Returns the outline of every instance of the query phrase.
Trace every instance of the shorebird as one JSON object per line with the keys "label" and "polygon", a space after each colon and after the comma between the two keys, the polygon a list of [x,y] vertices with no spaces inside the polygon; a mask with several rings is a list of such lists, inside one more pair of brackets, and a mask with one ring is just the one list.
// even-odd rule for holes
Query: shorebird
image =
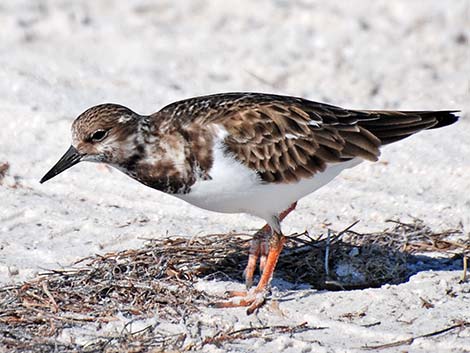
{"label": "shorebird", "polygon": [[[405,138],[419,131],[447,126],[459,120],[456,111],[408,111],[352,110],[295,97],[257,93],[225,93],[187,99],[173,103],[150,115],[141,115],[119,104],[101,104],[88,109],[76,118],[72,125],[72,144],[65,154],[39,182],[43,183],[81,161],[107,163],[149,187],[174,196],[200,208],[225,213],[247,213],[265,220],[267,224],[253,237],[245,274],[247,292],[231,294],[241,296],[216,305],[220,307],[246,306],[251,314],[264,303],[278,258],[286,240],[281,230],[281,222],[295,207],[298,200],[328,183],[344,169],[353,167],[365,160],[377,161],[382,146]],[[258,260],[262,274],[256,287],[251,288]]]}

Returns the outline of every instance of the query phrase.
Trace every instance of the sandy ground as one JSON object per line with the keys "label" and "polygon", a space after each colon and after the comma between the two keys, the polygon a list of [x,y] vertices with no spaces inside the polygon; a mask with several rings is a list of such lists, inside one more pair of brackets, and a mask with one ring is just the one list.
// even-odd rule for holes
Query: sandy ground
{"label": "sandy ground", "polygon": [[[226,231],[250,232],[262,225],[262,221],[248,215],[223,215],[201,210],[143,186],[116,171],[84,163],[42,186],[37,182],[70,145],[70,123],[87,107],[104,102],[119,102],[141,113],[150,113],[175,100],[198,95],[228,91],[256,91],[290,94],[352,108],[423,109],[462,109],[462,118],[458,125],[421,134],[384,149],[380,163],[365,163],[343,174],[326,187],[302,200],[297,211],[284,222],[285,233],[307,230],[313,233],[324,231],[324,223],[339,230],[360,218],[359,230],[383,230],[385,219],[418,217],[437,230],[463,225],[465,235],[470,233],[470,25],[470,1],[328,1],[140,1],[126,2],[98,1],[9,1],[0,2],[0,162],[8,162],[11,167],[0,188],[0,283],[4,284],[26,280],[42,269],[66,266],[83,256],[142,245],[143,239],[170,234],[189,236]],[[281,336],[262,348],[256,340],[231,347],[234,351],[339,352],[354,351],[366,343],[400,339],[445,327],[455,319],[469,318],[469,286],[458,285],[458,272],[427,272],[418,274],[405,284],[361,291],[329,293],[312,291],[280,292],[295,299],[279,303],[283,315],[263,309],[257,317],[246,317],[242,309],[204,311],[205,318],[236,326],[256,322],[293,325],[303,322],[331,328],[295,337]],[[436,339],[419,339],[406,348],[414,352],[438,351],[469,352],[470,334],[468,330]],[[343,313],[364,310],[368,315],[361,322],[344,322],[339,319]],[[437,305],[431,310],[423,308],[417,298],[423,294]],[[221,292],[228,286],[242,286],[234,283],[210,284]],[[376,320],[383,324],[368,328],[359,325]],[[459,294],[453,298],[445,295],[448,288]],[[224,351],[207,347],[207,351]]]}

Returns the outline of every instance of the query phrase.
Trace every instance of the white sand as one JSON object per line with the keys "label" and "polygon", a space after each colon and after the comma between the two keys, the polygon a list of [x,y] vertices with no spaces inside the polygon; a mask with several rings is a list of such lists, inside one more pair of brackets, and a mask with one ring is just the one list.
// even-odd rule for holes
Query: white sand
{"label": "white sand", "polygon": [[[386,219],[418,217],[437,230],[462,224],[467,235],[470,231],[470,82],[470,0],[385,1],[232,1],[135,1],[131,2],[93,1],[1,1],[0,5],[0,162],[10,162],[11,170],[0,189],[0,282],[4,284],[29,279],[40,269],[66,266],[83,256],[140,246],[145,238],[181,234],[186,236],[229,231],[249,232],[263,225],[261,220],[245,215],[223,215],[204,211],[145,187],[118,172],[83,163],[42,186],[37,182],[70,145],[70,123],[85,108],[103,102],[119,102],[141,113],[151,113],[170,102],[191,96],[227,91],[257,91],[290,94],[352,108],[427,109],[462,109],[460,124],[424,133],[384,149],[381,163],[365,163],[343,174],[328,186],[301,201],[297,211],[284,222],[285,233],[307,229],[312,233],[323,231],[325,222],[339,230],[359,218],[358,230],[382,230]],[[304,321],[331,329],[293,337],[281,336],[260,351],[313,352],[347,352],[367,343],[399,339],[445,327],[454,319],[469,317],[469,286],[457,285],[458,272],[422,272],[406,284],[362,291],[329,293],[311,291],[290,293],[296,300],[280,303],[283,316],[262,309],[259,316],[263,323],[293,325]],[[463,352],[470,347],[469,329],[434,339],[419,339],[406,349],[414,352],[439,351]],[[252,317],[247,318],[241,308],[227,311],[207,310],[207,317],[228,323],[258,322]],[[341,314],[365,309],[367,316],[357,322],[341,322]],[[234,351],[259,351],[260,342],[253,341],[234,346]],[[419,295],[435,301],[434,309],[422,309]],[[445,288],[451,286],[458,294],[454,299],[445,295]],[[375,320],[383,324],[369,328],[357,326]],[[222,351],[208,347],[206,351]]]}

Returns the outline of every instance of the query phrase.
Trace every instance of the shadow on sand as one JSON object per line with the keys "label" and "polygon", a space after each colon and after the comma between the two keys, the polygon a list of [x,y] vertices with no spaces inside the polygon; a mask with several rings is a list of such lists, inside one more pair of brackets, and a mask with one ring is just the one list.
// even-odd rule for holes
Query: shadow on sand
{"label": "shadow on sand", "polygon": [[[280,257],[275,274],[275,279],[292,283],[293,287],[309,285],[314,289],[337,290],[350,290],[379,287],[385,284],[397,284],[405,282],[412,276],[423,271],[455,271],[463,269],[463,257],[470,252],[469,240],[457,242],[452,240],[462,235],[462,230],[456,229],[435,233],[418,219],[411,224],[393,221],[393,227],[377,233],[360,234],[348,229],[338,233],[332,232],[328,235],[322,235],[314,240],[306,233],[290,237],[285,249]],[[209,278],[243,280],[243,270],[247,263],[248,243],[232,240],[233,246],[220,261],[203,262],[201,274]]]}

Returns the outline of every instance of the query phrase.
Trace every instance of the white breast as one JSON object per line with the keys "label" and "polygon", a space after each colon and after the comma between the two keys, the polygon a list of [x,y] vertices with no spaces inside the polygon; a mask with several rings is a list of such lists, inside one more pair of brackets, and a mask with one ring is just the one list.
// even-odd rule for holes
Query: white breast
{"label": "white breast", "polygon": [[227,213],[246,213],[260,217],[267,221],[287,208],[294,202],[318,189],[329,182],[343,170],[359,164],[362,160],[358,159],[332,165],[323,172],[315,174],[312,178],[289,184],[269,183],[262,182],[256,173],[236,160],[231,156],[224,153],[220,140],[214,145],[214,161],[213,166],[209,173],[211,180],[198,180],[192,187],[188,194],[180,195],[174,195],[185,201],[201,208],[213,211]]}

